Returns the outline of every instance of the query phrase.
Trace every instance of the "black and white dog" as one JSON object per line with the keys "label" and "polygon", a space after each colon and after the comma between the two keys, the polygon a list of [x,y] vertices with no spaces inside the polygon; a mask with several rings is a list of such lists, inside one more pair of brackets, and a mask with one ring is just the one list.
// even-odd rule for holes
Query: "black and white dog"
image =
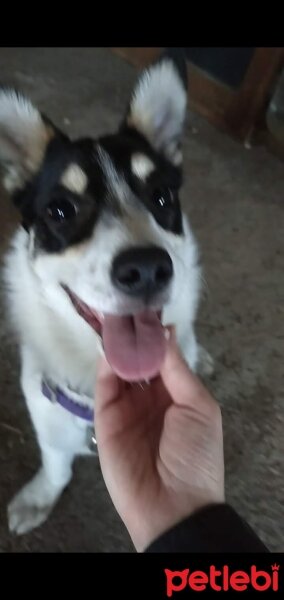
{"label": "black and white dog", "polygon": [[175,324],[179,343],[190,366],[196,370],[201,363],[208,371],[211,366],[210,356],[196,342],[194,324],[198,303],[201,279],[196,242],[179,204],[179,192],[182,182],[181,136],[186,112],[187,97],[184,65],[169,53],[143,72],[135,88],[125,117],[117,132],[97,139],[81,139],[72,141],[60,131],[25,98],[12,90],[2,89],[0,93],[0,159],[5,169],[4,184],[21,214],[22,224],[16,233],[6,260],[4,275],[11,318],[20,342],[22,366],[22,387],[41,450],[42,465],[38,473],[13,499],[8,509],[10,530],[22,534],[41,524],[47,517],[71,477],[73,458],[79,454],[90,454],[96,362],[102,347],[109,362],[120,377],[133,382],[148,380],[157,375],[165,352],[164,324]]}

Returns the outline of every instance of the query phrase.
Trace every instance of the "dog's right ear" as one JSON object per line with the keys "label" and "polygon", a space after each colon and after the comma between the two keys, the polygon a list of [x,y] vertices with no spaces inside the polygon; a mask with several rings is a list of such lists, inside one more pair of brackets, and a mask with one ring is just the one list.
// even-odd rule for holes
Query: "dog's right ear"
{"label": "dog's right ear", "polygon": [[30,101],[20,94],[13,90],[7,89],[0,89],[0,162],[4,168],[5,174],[3,181],[5,188],[11,193],[21,190],[30,179],[36,174],[40,167],[45,153],[46,148],[49,142],[55,134],[55,131],[50,123],[44,120],[39,111],[34,107]]}
{"label": "dog's right ear", "polygon": [[187,107],[187,74],[185,57],[182,49],[174,49],[170,48],[160,56],[154,64],[142,72],[134,89],[124,124],[142,134],[155,149],[163,154],[175,165],[179,165],[181,161],[180,147]]}

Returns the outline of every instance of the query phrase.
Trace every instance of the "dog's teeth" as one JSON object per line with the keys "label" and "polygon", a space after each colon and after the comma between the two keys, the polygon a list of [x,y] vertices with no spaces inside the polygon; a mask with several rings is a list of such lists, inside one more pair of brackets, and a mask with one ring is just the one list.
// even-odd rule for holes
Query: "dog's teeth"
{"label": "dog's teeth", "polygon": [[104,320],[105,318],[104,314],[102,312],[98,312],[98,315],[101,320]]}

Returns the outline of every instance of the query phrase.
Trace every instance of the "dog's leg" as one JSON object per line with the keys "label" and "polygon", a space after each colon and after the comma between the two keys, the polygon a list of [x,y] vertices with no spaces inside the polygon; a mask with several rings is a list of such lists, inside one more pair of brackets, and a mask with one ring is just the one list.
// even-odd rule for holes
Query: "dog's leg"
{"label": "dog's leg", "polygon": [[42,455],[42,465],[39,471],[29,483],[24,486],[11,502],[8,508],[9,525],[10,531],[19,534],[23,534],[42,524],[47,518],[53,507],[71,478],[72,474],[72,467],[73,455],[67,453],[50,447],[46,445],[42,445],[41,449]]}
{"label": "dog's leg", "polygon": [[23,534],[44,522],[64,489],[70,481],[72,473],[72,463],[75,456],[80,450],[85,435],[83,430],[75,426],[71,418],[61,408],[53,404],[42,395],[41,388],[41,367],[35,355],[30,349],[25,347],[22,351],[22,386],[30,414],[37,436],[42,458],[42,466],[32,480],[24,486],[11,502],[8,508],[9,529],[18,534]]}
{"label": "dog's leg", "polygon": [[212,376],[215,370],[215,366],[213,357],[210,354],[203,346],[199,345],[198,346],[198,355],[197,372],[202,376],[208,376],[208,377]]}
{"label": "dog's leg", "polygon": [[188,364],[192,370],[202,376],[211,376],[214,372],[214,360],[205,348],[199,344],[197,342],[195,334],[193,327],[190,328],[185,337],[184,332],[182,337],[178,335],[178,340],[183,353],[185,359]]}
{"label": "dog's leg", "polygon": [[194,372],[197,370],[198,362],[198,350],[199,348],[196,339],[195,333],[193,328],[191,325],[186,328],[186,332],[181,326],[177,326],[176,329],[177,341],[180,348],[182,352],[184,358],[188,365]]}

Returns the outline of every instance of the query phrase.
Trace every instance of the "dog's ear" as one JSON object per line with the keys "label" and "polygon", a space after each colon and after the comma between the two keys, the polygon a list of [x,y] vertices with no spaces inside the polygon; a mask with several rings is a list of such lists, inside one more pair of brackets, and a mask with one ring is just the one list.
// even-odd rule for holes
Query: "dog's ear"
{"label": "dog's ear", "polygon": [[126,120],[126,124],[142,133],[156,150],[163,153],[173,164],[179,164],[181,160],[180,144],[187,107],[187,87],[186,64],[182,49],[177,49],[169,49],[161,56],[157,62],[144,71],[138,80],[131,99]]}
{"label": "dog's ear", "polygon": [[54,130],[51,124],[45,120],[38,110],[34,107],[30,101],[16,91],[8,89],[0,89],[0,162],[4,168],[5,174],[3,181],[5,188],[11,193],[22,189],[25,185],[39,169],[42,162],[47,144],[54,135]]}

